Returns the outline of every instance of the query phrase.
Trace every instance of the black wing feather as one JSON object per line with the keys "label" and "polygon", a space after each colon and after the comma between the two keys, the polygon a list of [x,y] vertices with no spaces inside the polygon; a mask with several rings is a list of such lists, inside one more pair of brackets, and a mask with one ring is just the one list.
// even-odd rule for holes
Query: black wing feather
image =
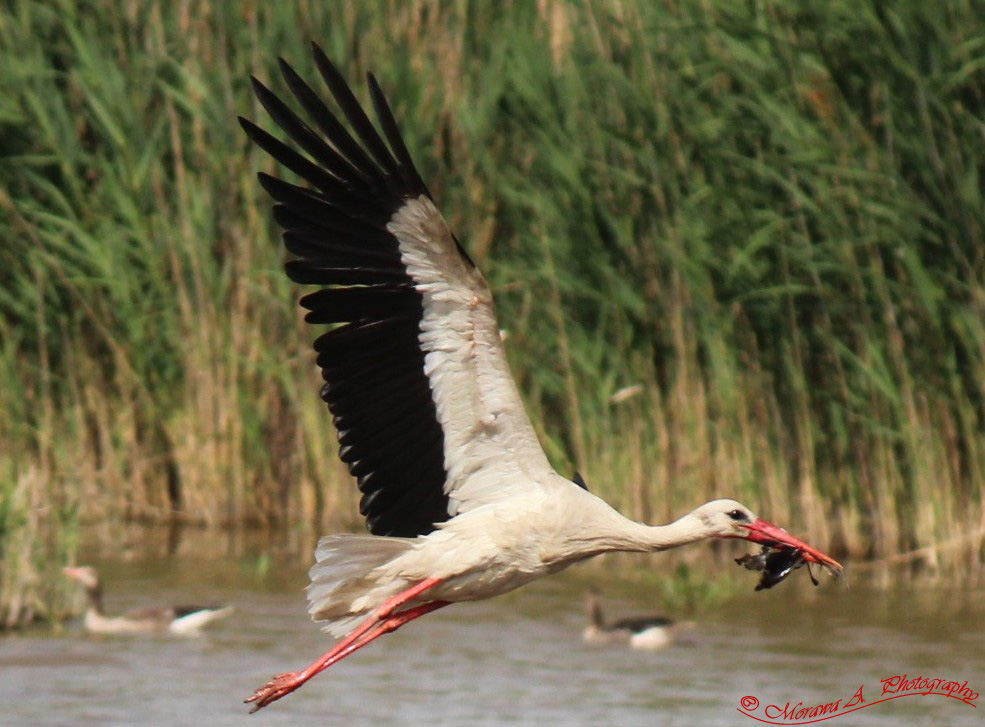
{"label": "black wing feather", "polygon": [[298,175],[324,191],[330,191],[338,187],[338,180],[304,157],[247,119],[240,117],[239,122],[252,141],[282,164]]}
{"label": "black wing feather", "polygon": [[386,141],[376,130],[337,69],[316,45],[312,46],[316,64],[351,132],[288,63],[279,61],[285,83],[309,120],[304,119],[265,85],[254,79],[254,88],[260,102],[293,145],[310,156],[306,156],[244,118],[239,123],[255,143],[309,185],[301,186],[261,173],[260,182],[276,203],[273,216],[283,229],[285,247],[297,257],[286,264],[287,275],[296,282],[322,286],[301,299],[308,322],[336,324],[314,342],[325,384],[321,392],[333,415],[339,438],[340,454],[362,491],[360,510],[373,534],[411,537],[427,533],[449,517],[445,485],[444,439],[426,375],[420,340],[423,300],[401,259],[398,241],[385,227],[405,201],[429,194],[399,134],[394,117],[374,78],[369,80],[373,104]]}
{"label": "black wing feather", "polygon": [[426,186],[418,174],[413,162],[400,134],[396,121],[381,89],[372,73],[367,75],[370,93],[376,115],[380,123],[388,142],[396,155],[399,166],[404,179],[426,191]]}
{"label": "black wing feather", "polygon": [[339,71],[323,52],[319,46],[311,44],[316,65],[323,79],[329,87],[337,104],[347,119],[350,125],[380,166],[385,170],[387,178],[406,186],[408,180],[404,180],[395,161]]}
{"label": "black wing feather", "polygon": [[261,82],[253,76],[252,82],[255,93],[261,104],[278,125],[298,144],[329,172],[338,178],[356,177],[355,170],[346,160],[320,137],[285,104]]}
{"label": "black wing feather", "polygon": [[359,180],[367,186],[385,186],[385,181],[376,165],[327,106],[310,87],[283,59],[278,59],[282,74],[294,96],[323,132],[353,167],[352,171],[342,176],[354,181]]}
{"label": "black wing feather", "polygon": [[387,269],[368,266],[362,266],[349,268],[342,266],[334,267],[335,261],[324,260],[321,256],[311,262],[305,261],[299,265],[297,261],[290,261],[285,266],[285,270],[289,278],[294,282],[301,284],[340,285],[375,285],[399,283],[403,280],[400,272]]}

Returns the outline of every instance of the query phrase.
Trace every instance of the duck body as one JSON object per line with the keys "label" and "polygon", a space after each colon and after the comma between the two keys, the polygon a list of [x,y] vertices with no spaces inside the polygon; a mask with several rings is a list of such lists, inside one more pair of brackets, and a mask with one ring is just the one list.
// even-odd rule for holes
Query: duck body
{"label": "duck body", "polygon": [[668,617],[657,615],[624,618],[610,623],[605,622],[598,593],[592,590],[587,597],[589,624],[584,630],[582,636],[584,642],[597,645],[624,643],[635,649],[648,650],[659,650],[672,645],[681,631],[688,628],[689,624],[676,622]]}
{"label": "duck body", "polygon": [[229,606],[186,606],[148,607],[131,610],[123,614],[114,616],[107,615],[103,607],[101,581],[95,568],[88,566],[63,568],[65,575],[81,583],[85,587],[87,606],[83,623],[87,632],[95,634],[132,634],[165,633],[192,635],[198,634],[205,625],[228,615],[234,610]]}

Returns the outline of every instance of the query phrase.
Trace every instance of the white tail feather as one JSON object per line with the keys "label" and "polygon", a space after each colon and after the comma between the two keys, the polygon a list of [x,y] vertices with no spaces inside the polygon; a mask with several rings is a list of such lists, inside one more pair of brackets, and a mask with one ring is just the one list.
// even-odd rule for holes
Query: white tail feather
{"label": "white tail feather", "polygon": [[311,582],[307,588],[309,611],[314,621],[326,621],[322,629],[336,637],[344,636],[376,606],[408,586],[403,580],[390,574],[386,575],[377,571],[410,550],[415,543],[414,539],[347,534],[322,537],[316,550],[316,563],[309,571]]}

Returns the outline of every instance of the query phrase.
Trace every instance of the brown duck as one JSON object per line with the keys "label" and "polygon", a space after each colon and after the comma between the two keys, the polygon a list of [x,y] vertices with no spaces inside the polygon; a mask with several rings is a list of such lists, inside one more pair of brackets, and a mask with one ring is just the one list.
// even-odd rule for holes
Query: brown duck
{"label": "brown duck", "polygon": [[187,606],[153,607],[136,609],[117,616],[109,616],[104,612],[102,598],[102,586],[96,569],[90,566],[64,567],[64,574],[81,583],[85,588],[87,599],[87,608],[84,619],[84,626],[88,632],[102,634],[129,634],[163,632],[190,635],[197,634],[202,627],[213,621],[226,616],[232,612],[232,607],[203,606]]}

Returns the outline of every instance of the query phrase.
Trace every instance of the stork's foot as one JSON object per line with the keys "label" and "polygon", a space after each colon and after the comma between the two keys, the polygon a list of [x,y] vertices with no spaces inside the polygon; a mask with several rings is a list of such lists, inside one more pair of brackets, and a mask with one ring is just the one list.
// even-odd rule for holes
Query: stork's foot
{"label": "stork's foot", "polygon": [[276,676],[257,690],[243,702],[248,704],[252,703],[251,714],[294,691],[304,683],[307,679],[303,672],[288,672]]}
{"label": "stork's foot", "polygon": [[436,578],[429,578],[404,591],[388,600],[328,652],[303,670],[277,675],[243,702],[253,704],[251,714],[295,690],[317,674],[386,633],[390,633],[410,621],[450,603],[445,601],[432,601],[394,613],[397,609],[442,581]]}

